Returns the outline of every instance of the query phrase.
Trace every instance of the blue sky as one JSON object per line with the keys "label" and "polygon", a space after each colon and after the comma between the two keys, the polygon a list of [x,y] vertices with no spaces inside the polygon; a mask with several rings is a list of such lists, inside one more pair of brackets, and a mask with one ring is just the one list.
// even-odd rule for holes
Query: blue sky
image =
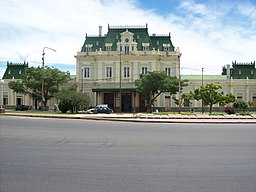
{"label": "blue sky", "polygon": [[14,62],[21,62],[28,61],[30,66],[37,66],[41,65],[41,60],[43,47],[47,46],[56,49],[58,52],[46,51],[45,60],[47,66],[54,66],[62,70],[69,70],[71,74],[75,74],[75,60],[74,55],[80,50],[85,38],[85,33],[92,35],[98,35],[98,25],[103,25],[103,33],[107,33],[107,25],[143,25],[148,24],[149,34],[167,34],[171,31],[171,38],[175,47],[179,47],[182,53],[181,64],[182,70],[182,74],[199,74],[203,66],[206,74],[220,74],[223,66],[230,63],[235,60],[239,62],[248,62],[256,60],[256,0],[163,0],[159,1],[147,0],[75,0],[71,1],[55,0],[26,0],[22,1],[16,0],[2,0],[0,8],[0,78],[3,75],[7,61]]}

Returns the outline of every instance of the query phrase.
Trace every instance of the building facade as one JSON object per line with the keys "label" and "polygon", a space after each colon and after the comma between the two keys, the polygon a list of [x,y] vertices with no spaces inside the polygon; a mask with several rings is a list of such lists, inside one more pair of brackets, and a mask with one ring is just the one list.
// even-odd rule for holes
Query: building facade
{"label": "building facade", "polygon": [[[188,93],[203,85],[211,83],[220,84],[223,90],[226,94],[231,93],[235,95],[236,99],[248,102],[256,102],[256,73],[255,62],[245,63],[239,63],[235,61],[223,67],[221,75],[181,75],[180,72],[180,60],[181,54],[178,48],[173,47],[170,34],[164,35],[149,34],[147,25],[143,26],[108,26],[108,33],[102,36],[102,26],[99,27],[99,34],[95,36],[86,36],[85,40],[81,49],[75,56],[76,60],[76,78],[70,81],[67,85],[76,83],[78,87],[78,91],[89,94],[90,100],[90,105],[95,106],[101,104],[106,104],[116,112],[141,112],[146,111],[147,104],[143,97],[136,91],[135,80],[139,78],[141,74],[145,74],[151,71],[164,71],[169,76],[175,76],[178,78],[189,80],[188,85],[181,92]],[[7,67],[3,77],[4,83],[1,83],[1,103],[6,108],[13,108],[17,105],[23,104],[31,106],[36,109],[36,103],[26,95],[16,93],[8,88],[8,82],[13,81],[20,80],[25,68],[28,67],[28,63],[17,63],[7,62]],[[169,93],[162,93],[154,103],[154,107],[161,111],[178,111],[178,107]],[[182,110],[194,109],[199,110],[202,106],[201,101],[194,100],[192,103],[186,103]],[[54,105],[57,100],[53,98],[47,104],[50,110]],[[221,106],[213,105],[217,110]]]}
{"label": "building facade", "polygon": [[[80,90],[82,92],[88,93],[91,99],[91,105],[106,104],[115,111],[130,112],[134,110],[139,111],[145,111],[147,103],[145,101],[136,91],[136,89],[134,81],[139,78],[140,74],[145,74],[150,71],[165,71],[168,76],[179,76],[180,57],[181,55],[174,47],[171,40],[170,33],[167,35],[149,35],[147,25],[145,26],[108,26],[108,32],[103,37],[101,25],[99,28],[99,34],[96,36],[87,36],[80,52],[77,52],[76,59],[76,80]],[[156,105],[163,108],[170,105],[170,95],[166,94],[162,94],[157,101]]]}
{"label": "building facade", "polygon": [[5,108],[15,108],[15,106],[20,105],[26,105],[33,106],[33,102],[31,98],[29,98],[29,96],[23,94],[17,93],[10,89],[9,90],[8,83],[11,81],[16,81],[21,79],[21,75],[23,75],[25,71],[25,68],[28,67],[28,62],[20,63],[16,63],[8,62],[7,60],[7,67],[5,72],[2,78],[4,81],[3,85],[2,86],[2,103]]}
{"label": "building facade", "polygon": [[[204,84],[213,83],[220,84],[225,93],[231,93],[235,95],[237,99],[248,101],[256,101],[256,80],[255,61],[250,63],[242,63],[232,62],[232,66],[229,64],[223,68],[222,75],[180,75],[180,60],[181,54],[178,49],[175,49],[172,43],[170,35],[157,35],[155,34],[149,35],[148,30],[148,25],[144,26],[108,26],[108,31],[106,35],[102,35],[102,27],[99,25],[99,34],[95,36],[86,36],[86,38],[80,52],[77,52],[76,59],[76,81],[79,86],[79,90],[88,94],[91,99],[91,105],[95,106],[99,104],[107,104],[115,111],[130,112],[134,110],[142,112],[146,110],[147,103],[145,101],[136,90],[134,81],[139,78],[140,74],[144,74],[150,71],[165,71],[168,76],[175,76],[179,78],[189,80],[189,86],[184,88],[183,92],[190,92]],[[164,93],[159,96],[154,104],[155,107],[162,111],[177,110],[178,106],[174,102],[170,94]],[[192,101],[192,104],[185,104],[189,108],[200,108],[202,104],[201,101]],[[213,107],[219,107],[217,104]]]}

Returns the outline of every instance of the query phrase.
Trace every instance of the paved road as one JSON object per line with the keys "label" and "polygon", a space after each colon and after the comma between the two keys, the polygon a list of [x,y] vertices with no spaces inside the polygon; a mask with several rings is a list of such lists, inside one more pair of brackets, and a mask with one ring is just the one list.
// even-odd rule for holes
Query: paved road
{"label": "paved road", "polygon": [[0,192],[108,192],[157,192],[256,192],[256,126],[251,124],[190,124],[152,124],[98,121],[79,120],[41,119],[14,117],[1,117],[0,120]]}

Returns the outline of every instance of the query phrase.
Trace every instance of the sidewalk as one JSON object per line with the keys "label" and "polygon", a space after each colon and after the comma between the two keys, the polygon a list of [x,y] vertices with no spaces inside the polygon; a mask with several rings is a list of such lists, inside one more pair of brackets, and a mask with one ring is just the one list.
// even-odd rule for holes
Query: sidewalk
{"label": "sidewalk", "polygon": [[93,120],[116,121],[132,122],[155,123],[239,123],[252,124],[256,124],[256,115],[249,115],[245,116],[239,115],[215,115],[209,116],[208,114],[184,115],[177,114],[165,115],[160,115],[133,113],[123,113],[101,114],[48,114],[22,113],[11,113],[5,112],[7,113],[0,113],[0,116],[21,116],[25,117],[44,118],[55,118],[76,119]]}

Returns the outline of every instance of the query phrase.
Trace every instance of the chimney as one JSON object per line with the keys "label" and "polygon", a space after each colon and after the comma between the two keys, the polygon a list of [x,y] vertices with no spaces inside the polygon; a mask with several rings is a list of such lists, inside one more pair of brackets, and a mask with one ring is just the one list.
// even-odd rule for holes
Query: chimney
{"label": "chimney", "polygon": [[102,26],[99,26],[99,37],[103,36],[102,35]]}

